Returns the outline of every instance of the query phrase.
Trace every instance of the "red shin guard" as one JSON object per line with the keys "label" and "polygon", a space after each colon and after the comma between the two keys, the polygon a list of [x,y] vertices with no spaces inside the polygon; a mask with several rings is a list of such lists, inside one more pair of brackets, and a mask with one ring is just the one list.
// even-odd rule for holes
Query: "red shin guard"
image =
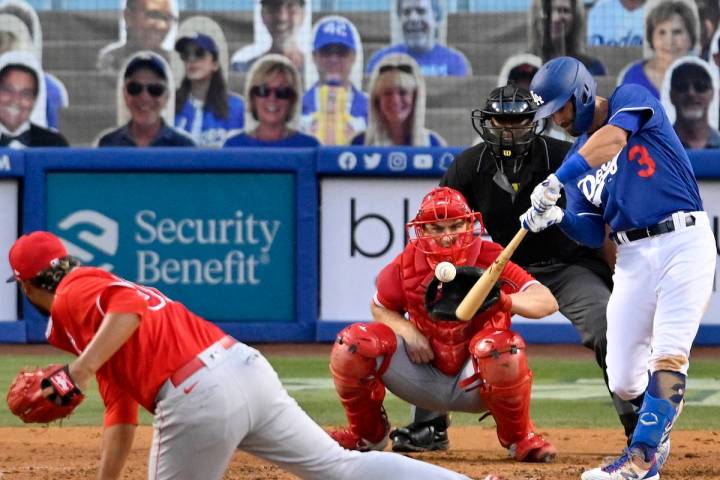
{"label": "red shin guard", "polygon": [[[362,449],[362,440],[366,444],[375,444],[383,441],[388,432],[389,428],[382,406],[385,394],[385,387],[380,379],[397,347],[395,334],[388,326],[379,323],[354,324],[339,333],[331,354],[330,367],[338,395],[347,415],[350,432],[339,432],[334,437],[346,448]],[[383,357],[383,362],[378,369],[376,366],[378,357]]]}

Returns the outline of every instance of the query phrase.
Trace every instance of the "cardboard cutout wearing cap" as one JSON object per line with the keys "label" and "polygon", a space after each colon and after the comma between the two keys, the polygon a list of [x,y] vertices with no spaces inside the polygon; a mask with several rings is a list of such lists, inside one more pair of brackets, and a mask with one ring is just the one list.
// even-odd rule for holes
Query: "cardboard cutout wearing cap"
{"label": "cardboard cutout wearing cap", "polygon": [[[222,70],[224,79],[227,83],[229,66],[229,57],[227,41],[223,31],[219,24],[209,17],[203,16],[193,16],[183,21],[178,28],[177,35],[178,40],[185,37],[191,36],[195,33],[200,33],[211,37],[218,49],[218,62]],[[170,66],[173,74],[175,89],[179,87],[185,74],[185,70],[184,63],[181,59],[179,54],[174,49],[170,55]]]}

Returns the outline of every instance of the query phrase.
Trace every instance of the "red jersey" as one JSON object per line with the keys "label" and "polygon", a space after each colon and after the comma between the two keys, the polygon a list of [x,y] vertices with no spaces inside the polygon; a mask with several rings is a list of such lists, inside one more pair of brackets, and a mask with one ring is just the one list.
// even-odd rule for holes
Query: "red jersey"
{"label": "red jersey", "polygon": [[[428,262],[426,254],[418,250],[414,244],[409,244],[397,257],[380,272],[377,281],[377,292],[374,300],[376,304],[390,310],[408,314],[408,318],[429,341],[435,355],[433,365],[447,375],[455,375],[463,366],[469,355],[468,344],[473,335],[483,328],[510,329],[510,314],[506,312],[480,313],[469,322],[438,320],[431,319],[424,305],[424,293],[434,276],[433,270]],[[502,290],[507,294],[518,292],[537,282],[531,275],[514,263],[508,262],[499,279]],[[495,243],[477,239],[469,248],[466,265],[476,266],[487,269],[502,251],[502,247]]]}
{"label": "red jersey", "polygon": [[104,424],[108,426],[119,423],[137,424],[138,404],[154,413],[155,398],[163,383],[182,366],[225,335],[218,327],[194,314],[181,304],[171,300],[155,289],[138,285],[96,268],[82,267],[71,271],[59,284],[53,302],[47,336],[49,344],[79,356],[94,336],[107,313],[134,313],[140,317],[139,327],[126,342],[96,373],[100,392],[106,408]]}

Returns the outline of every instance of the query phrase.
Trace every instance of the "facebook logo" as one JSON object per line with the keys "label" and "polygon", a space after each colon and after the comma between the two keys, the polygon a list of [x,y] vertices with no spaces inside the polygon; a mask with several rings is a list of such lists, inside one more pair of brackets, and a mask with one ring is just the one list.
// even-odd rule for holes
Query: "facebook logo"
{"label": "facebook logo", "polygon": [[345,151],[340,154],[338,158],[338,164],[341,169],[346,170],[352,170],[356,167],[357,163],[357,157],[353,152]]}

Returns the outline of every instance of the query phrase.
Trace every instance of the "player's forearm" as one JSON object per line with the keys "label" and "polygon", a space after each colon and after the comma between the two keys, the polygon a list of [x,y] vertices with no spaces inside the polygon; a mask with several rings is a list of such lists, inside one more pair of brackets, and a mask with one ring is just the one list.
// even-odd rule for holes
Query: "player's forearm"
{"label": "player's forearm", "polygon": [[373,302],[371,304],[371,312],[374,320],[390,327],[396,334],[406,338],[407,330],[414,327],[401,313],[378,306]]}
{"label": "player's forearm", "polygon": [[600,215],[578,215],[565,209],[562,221],[558,224],[563,232],[575,241],[593,248],[600,248],[603,244],[605,237],[605,226],[604,221]]}
{"label": "player's forearm", "polygon": [[611,160],[623,149],[627,142],[628,133],[624,130],[613,125],[605,125],[595,132],[585,144],[579,149],[579,153],[583,156],[591,168],[596,168]]}
{"label": "player's forearm", "polygon": [[108,313],[104,318],[97,332],[81,355],[70,366],[70,374],[81,389],[85,388],[89,380],[106,361],[117,352],[139,326],[140,320],[138,314],[120,313]]}
{"label": "player's forearm", "polygon": [[533,284],[526,289],[517,293],[511,294],[512,302],[513,300],[511,313],[520,315],[527,318],[542,318],[555,312],[559,309],[556,299],[546,287],[540,284]]}
{"label": "player's forearm", "polygon": [[103,433],[102,447],[100,467],[98,474],[98,480],[113,480],[119,478],[132,446],[136,426],[129,424],[117,424],[106,428]]}

